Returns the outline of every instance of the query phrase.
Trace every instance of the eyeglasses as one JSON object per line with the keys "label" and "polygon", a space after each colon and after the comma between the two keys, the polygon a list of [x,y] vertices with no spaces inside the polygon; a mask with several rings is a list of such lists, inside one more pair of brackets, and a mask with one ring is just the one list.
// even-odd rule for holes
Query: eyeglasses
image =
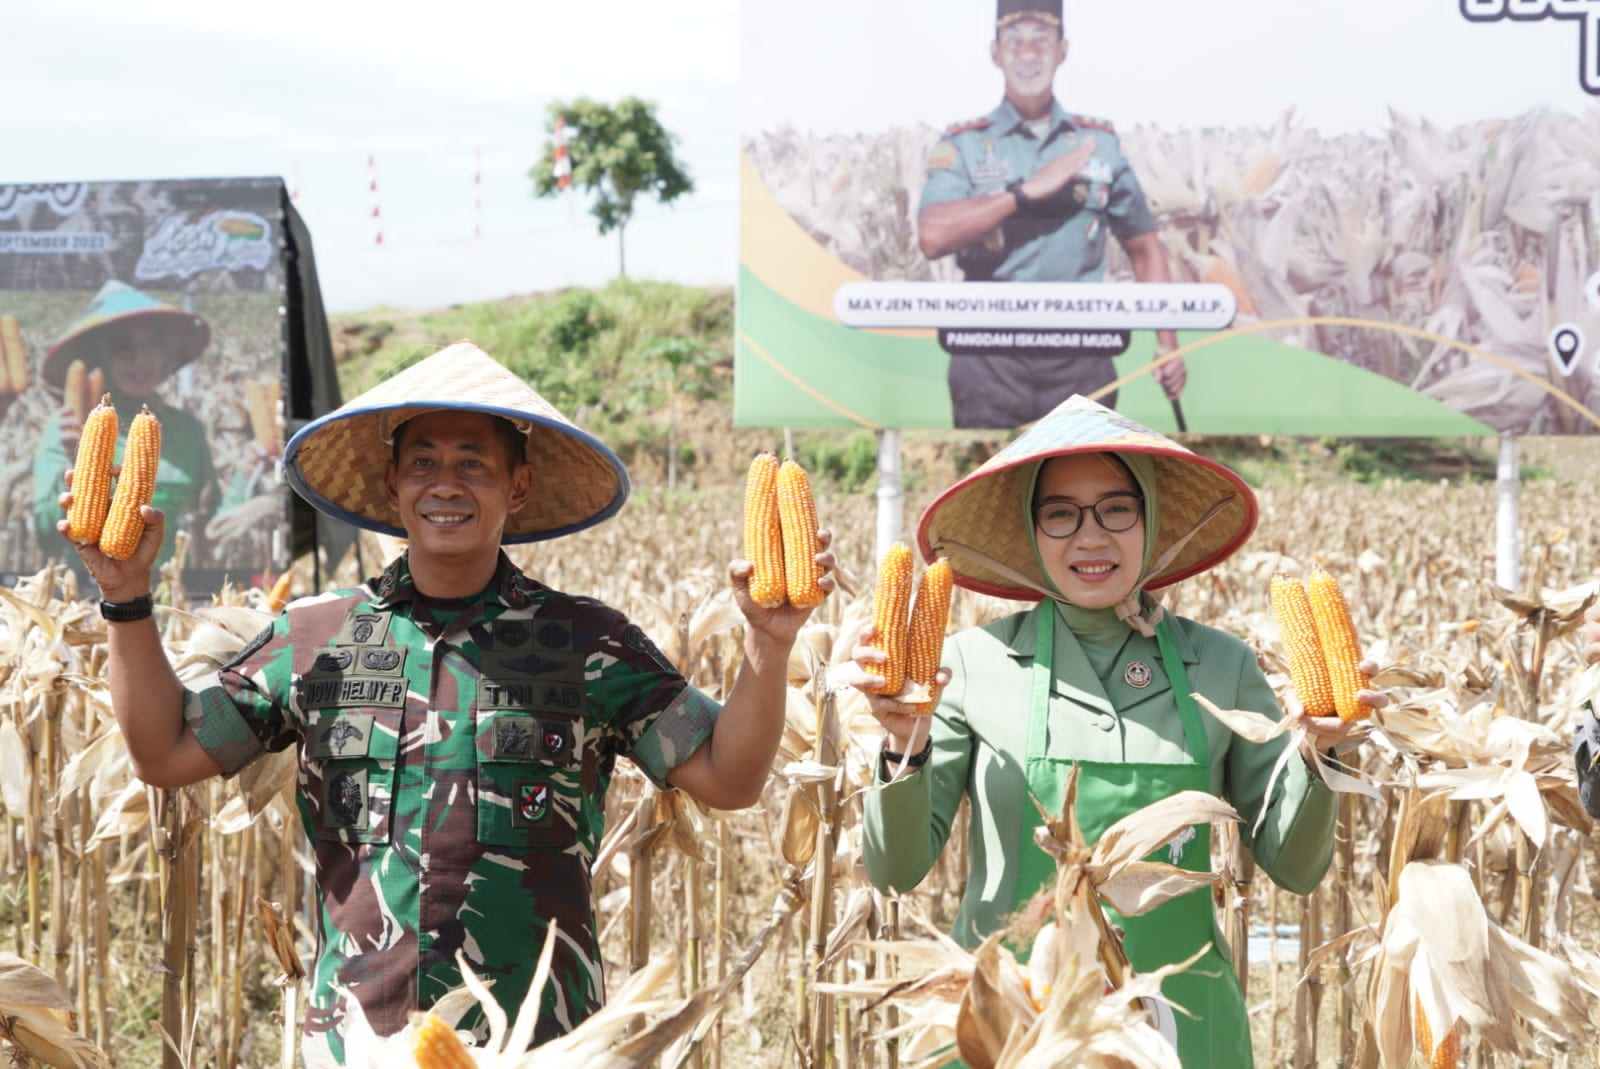
{"label": "eyeglasses", "polygon": [[1081,528],[1086,514],[1092,513],[1100,527],[1107,532],[1118,533],[1128,531],[1140,522],[1143,516],[1142,495],[1131,492],[1119,492],[1105,495],[1092,505],[1085,506],[1065,501],[1049,501],[1037,506],[1034,511],[1036,526],[1048,537],[1059,539],[1071,537]]}

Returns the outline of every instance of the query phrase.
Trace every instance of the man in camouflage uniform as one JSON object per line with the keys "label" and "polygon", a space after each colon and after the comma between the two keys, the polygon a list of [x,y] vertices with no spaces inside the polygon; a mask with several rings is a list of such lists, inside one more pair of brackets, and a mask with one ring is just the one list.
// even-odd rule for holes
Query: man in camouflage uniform
{"label": "man in camouflage uniform", "polygon": [[[1104,278],[1107,231],[1122,244],[1138,281],[1171,281],[1170,267],[1148,204],[1110,123],[1066,112],[1054,95],[1053,81],[1068,52],[1062,29],[1062,0],[999,0],[991,59],[1004,75],[1005,98],[989,115],[951,126],[930,152],[918,218],[920,248],[930,260],[954,253],[966,280],[1096,282]],[[1037,419],[1073,394],[1090,395],[1116,378],[1111,356],[1026,356],[1000,353],[951,354],[949,381],[956,427],[1009,428]],[[1182,360],[1173,360],[1154,372],[1169,397],[1177,400],[1186,379]],[[1158,332],[1158,355],[1177,347],[1174,333]],[[1111,407],[1114,393],[1096,398]]]}
{"label": "man in camouflage uniform", "polygon": [[304,1029],[306,1065],[343,1065],[354,1011],[379,1035],[392,1034],[462,981],[458,955],[486,980],[509,1015],[519,1010],[550,928],[557,932],[551,981],[541,993],[536,1043],[569,1031],[600,1005],[603,989],[589,872],[602,836],[605,795],[617,757],[624,754],[660,788],[678,787],[712,808],[740,808],[758,800],[783,727],[787,656],[808,610],[759,608],[748,598],[749,563],[735,560],[729,578],[747,622],[745,660],[723,705],[692,687],[625,616],[595,600],[555,591],[518,571],[500,544],[550,537],[606,519],[627,495],[626,473],[612,452],[570,424],[518,378],[468,343],[457,343],[304,428],[285,448],[289,482],[316,507],[373,529],[406,535],[408,547],[375,581],[294,602],[209,684],[185,691],[170,668],[149,611],[150,568],[163,531],[159,511],[146,509],[148,529],[132,560],[118,563],[85,546],[79,550],[107,600],[110,694],[136,769],[144,781],[167,788],[238,770],[265,751],[298,748],[298,806],[313,849],[321,903],[318,947]]}

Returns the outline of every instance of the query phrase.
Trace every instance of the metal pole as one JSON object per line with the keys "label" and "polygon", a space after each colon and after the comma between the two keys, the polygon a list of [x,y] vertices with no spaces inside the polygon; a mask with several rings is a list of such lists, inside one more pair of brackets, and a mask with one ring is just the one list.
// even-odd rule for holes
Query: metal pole
{"label": "metal pole", "polygon": [[877,495],[876,551],[874,562],[881,561],[891,545],[901,538],[901,522],[904,505],[904,492],[900,433],[898,429],[882,429],[878,436],[877,471],[878,480]]}
{"label": "metal pole", "polygon": [[1517,443],[1512,435],[1502,435],[1499,439],[1499,448],[1497,468],[1496,551],[1496,583],[1504,589],[1515,591],[1520,589],[1518,532],[1520,484]]}

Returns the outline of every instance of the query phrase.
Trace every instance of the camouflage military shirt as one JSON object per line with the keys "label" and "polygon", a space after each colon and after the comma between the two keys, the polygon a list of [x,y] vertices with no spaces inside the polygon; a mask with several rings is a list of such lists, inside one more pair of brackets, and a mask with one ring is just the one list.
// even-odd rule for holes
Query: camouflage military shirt
{"label": "camouflage military shirt", "polygon": [[658,785],[710,735],[720,706],[684,680],[635,625],[599,601],[563,594],[527,578],[502,555],[496,577],[483,593],[466,601],[436,602],[417,594],[404,556],[368,585],[296,601],[209,685],[188,694],[185,714],[201,743],[230,776],[263,751],[299,748],[299,812],[313,847],[321,901],[319,940],[305,1027],[307,1064],[344,1064],[347,995],[356,999],[375,1033],[388,1036],[404,1027],[410,1010],[427,1006],[461,982],[455,956],[459,950],[511,1015],[519,1010],[551,922],[560,932],[550,981],[542,995],[538,1043],[568,1031],[598,1007],[603,989],[589,873],[604,827],[604,798],[617,755],[625,754]]}

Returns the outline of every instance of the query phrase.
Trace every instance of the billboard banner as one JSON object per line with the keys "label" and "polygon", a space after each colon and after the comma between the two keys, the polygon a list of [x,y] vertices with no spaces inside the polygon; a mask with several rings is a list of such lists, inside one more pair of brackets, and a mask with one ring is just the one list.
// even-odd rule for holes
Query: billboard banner
{"label": "billboard banner", "polygon": [[56,530],[64,473],[70,469],[87,409],[108,396],[119,414],[119,454],[132,418],[147,406],[162,423],[162,454],[154,503],[168,519],[161,559],[165,576],[192,597],[213,594],[227,581],[240,588],[256,585],[288,568],[293,548],[290,493],[277,472],[285,429],[292,308],[304,307],[292,214],[281,180],[264,178],[0,184],[0,502],[0,580],[9,584],[56,561],[79,571],[81,592],[93,593],[76,554]]}
{"label": "billboard banner", "polygon": [[1001,429],[1032,422],[1072,392],[1090,395],[1162,431],[1362,436],[1600,433],[1600,4],[1589,0],[1215,0],[1201,5],[1148,0],[887,0],[873,5],[746,0],[742,7],[740,244],[735,361],[735,422],[746,425]]}

